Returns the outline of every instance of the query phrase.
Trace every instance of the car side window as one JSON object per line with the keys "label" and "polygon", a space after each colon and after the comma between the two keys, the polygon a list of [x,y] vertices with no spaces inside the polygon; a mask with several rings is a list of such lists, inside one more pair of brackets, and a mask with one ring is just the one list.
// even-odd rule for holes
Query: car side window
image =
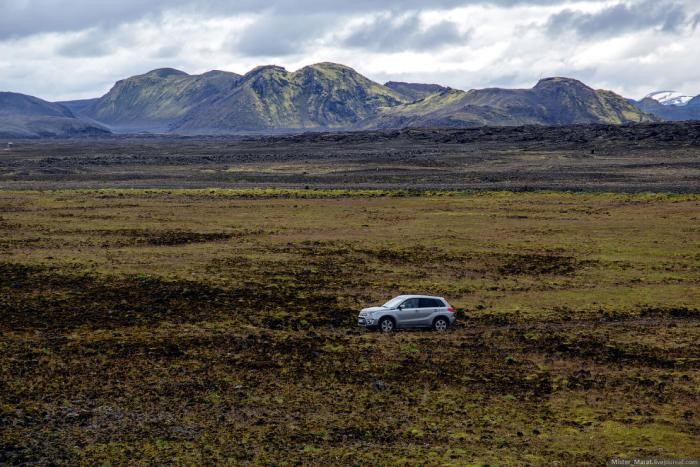
{"label": "car side window", "polygon": [[402,307],[406,309],[417,308],[419,307],[418,300],[419,299],[413,298],[409,299],[404,302],[403,301]]}
{"label": "car side window", "polygon": [[445,307],[445,305],[441,300],[437,299],[431,299],[431,300],[433,303],[432,307],[439,308]]}
{"label": "car side window", "polygon": [[427,298],[420,298],[419,301],[419,308],[431,308],[436,307],[435,303],[435,300]]}

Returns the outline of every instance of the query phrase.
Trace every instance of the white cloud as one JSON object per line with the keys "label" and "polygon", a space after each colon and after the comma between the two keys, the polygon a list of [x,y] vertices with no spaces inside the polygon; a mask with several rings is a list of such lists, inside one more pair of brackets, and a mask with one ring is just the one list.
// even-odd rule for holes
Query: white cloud
{"label": "white cloud", "polygon": [[[433,82],[464,89],[492,86],[531,87],[542,76],[562,75],[577,78],[595,87],[610,89],[631,97],[639,97],[659,88],[673,88],[689,94],[700,94],[700,72],[695,65],[694,55],[700,48],[700,28],[695,23],[700,7],[694,0],[669,0],[675,12],[673,27],[663,27],[666,16],[657,12],[637,19],[632,16],[646,0],[534,1],[448,0],[430,3],[430,9],[417,0],[402,2],[345,1],[342,7],[318,0],[304,1],[294,10],[291,0],[268,1],[266,9],[255,8],[256,1],[218,2],[213,0],[154,2],[140,9],[141,2],[126,0],[122,9],[111,7],[114,18],[103,18],[87,13],[76,18],[54,18],[35,30],[25,23],[15,26],[13,34],[0,33],[0,89],[21,92],[52,100],[92,97],[105,93],[116,80],[160,67],[175,67],[194,74],[216,68],[243,73],[258,65],[272,63],[292,69],[320,61],[333,61],[346,64],[377,81],[394,80]],[[75,14],[74,8],[59,9],[57,0],[9,0],[9,11],[18,22],[31,16],[31,4],[54,4],[55,16]],[[552,19],[568,10],[564,23],[579,27],[579,33],[551,30]],[[617,16],[609,12],[621,13],[625,25],[617,30],[609,25]],[[600,25],[605,33],[582,37],[580,30],[595,30]],[[606,24],[596,25],[596,18],[603,18]]]}

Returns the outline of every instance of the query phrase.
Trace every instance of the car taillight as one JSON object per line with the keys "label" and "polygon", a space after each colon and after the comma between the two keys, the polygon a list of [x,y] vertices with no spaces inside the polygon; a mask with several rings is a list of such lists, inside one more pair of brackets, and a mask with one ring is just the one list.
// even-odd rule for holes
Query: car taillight
{"label": "car taillight", "polygon": [[449,312],[453,312],[455,311],[453,307],[448,307],[447,310]]}

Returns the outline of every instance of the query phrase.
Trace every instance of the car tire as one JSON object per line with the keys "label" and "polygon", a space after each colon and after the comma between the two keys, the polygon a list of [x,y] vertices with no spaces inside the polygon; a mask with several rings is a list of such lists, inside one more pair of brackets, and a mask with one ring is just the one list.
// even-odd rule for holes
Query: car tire
{"label": "car tire", "polygon": [[444,332],[448,329],[449,325],[448,321],[446,318],[442,317],[437,317],[433,322],[433,330],[437,331],[438,332]]}
{"label": "car tire", "polygon": [[380,320],[378,324],[378,330],[383,333],[389,333],[394,331],[395,329],[395,325],[394,321],[390,318],[386,317],[381,319]]}

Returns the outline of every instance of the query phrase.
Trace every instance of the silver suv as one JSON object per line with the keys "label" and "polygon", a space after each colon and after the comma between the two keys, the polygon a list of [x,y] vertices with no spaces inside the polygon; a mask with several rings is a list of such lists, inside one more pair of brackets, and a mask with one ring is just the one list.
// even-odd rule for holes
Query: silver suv
{"label": "silver suv", "polygon": [[358,317],[358,325],[370,329],[378,329],[382,332],[390,332],[396,329],[407,328],[431,328],[437,331],[444,331],[455,322],[454,308],[450,306],[444,298],[440,297],[417,295],[401,295],[390,300],[380,307],[373,307],[362,309]]}

